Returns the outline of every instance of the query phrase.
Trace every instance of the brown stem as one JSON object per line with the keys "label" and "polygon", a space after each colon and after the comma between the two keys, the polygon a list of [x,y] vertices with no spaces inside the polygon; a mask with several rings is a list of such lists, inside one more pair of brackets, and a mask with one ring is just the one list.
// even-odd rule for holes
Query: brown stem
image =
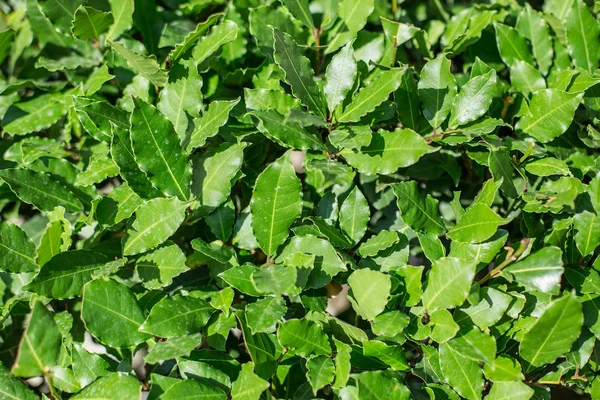
{"label": "brown stem", "polygon": [[511,247],[505,247],[505,249],[508,253],[504,261],[499,265],[493,269],[477,283],[481,285],[497,275],[507,266],[517,259],[527,248],[530,242],[529,238],[522,239],[519,247],[516,251]]}

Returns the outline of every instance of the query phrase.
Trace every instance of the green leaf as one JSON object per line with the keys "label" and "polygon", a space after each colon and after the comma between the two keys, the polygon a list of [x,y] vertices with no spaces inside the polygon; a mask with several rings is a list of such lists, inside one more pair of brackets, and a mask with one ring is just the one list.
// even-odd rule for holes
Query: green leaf
{"label": "green leaf", "polygon": [[307,370],[306,375],[315,395],[321,389],[332,382],[334,378],[335,370],[334,364],[331,358],[325,355],[317,355],[319,356],[312,357],[307,360],[306,365]]}
{"label": "green leaf", "polygon": [[79,343],[74,343],[72,349],[71,358],[72,356],[72,368],[75,376],[82,387],[86,387],[100,377],[108,375],[110,371],[110,367],[107,361],[99,355],[88,351]]}
{"label": "green leaf", "polygon": [[365,234],[370,217],[370,213],[369,206],[366,199],[358,187],[356,185],[344,200],[340,208],[339,215],[339,221],[341,230],[355,243],[359,241]]}
{"label": "green leaf", "polygon": [[583,322],[583,315],[581,305],[576,299],[568,294],[551,302],[538,319],[525,334],[519,348],[519,355],[532,366],[537,367],[554,362],[559,357],[565,354],[571,347],[579,335]]}
{"label": "green leaf", "polygon": [[298,20],[307,27],[311,29],[315,29],[314,21],[311,13],[309,9],[308,0],[281,0],[282,5],[287,9],[294,18]]}
{"label": "green leaf", "polygon": [[367,269],[362,269],[353,272],[348,278],[348,285],[350,286],[349,299],[356,313],[365,319],[371,321],[384,310],[389,298],[391,286],[391,281],[389,276],[380,272]]}
{"label": "green leaf", "polygon": [[196,148],[205,146],[206,140],[218,134],[220,128],[226,124],[232,109],[239,103],[239,99],[229,101],[215,101],[210,103],[208,109],[196,123],[196,127],[190,134],[188,138],[187,134],[183,142],[183,146],[189,154]]}
{"label": "green leaf", "polygon": [[453,308],[461,305],[468,296],[475,273],[475,265],[472,261],[464,260],[452,257],[445,257],[436,261],[432,264],[432,268],[429,274],[423,296],[423,306],[428,310],[432,311],[441,308]]}
{"label": "green leaf", "polygon": [[83,291],[83,300],[81,314],[83,320],[88,331],[103,343],[109,346],[119,348],[133,347],[147,340],[151,336],[138,331],[144,320],[143,311],[130,289],[125,285],[110,279],[98,279],[85,284]]}
{"label": "green leaf", "polygon": [[211,231],[220,241],[227,241],[233,232],[233,225],[235,221],[235,210],[233,202],[230,199],[221,205],[207,216],[205,220]]}
{"label": "green leaf", "polygon": [[38,274],[26,288],[44,297],[62,299],[72,298],[80,295],[84,284],[88,282],[96,271],[100,270],[110,259],[103,254],[88,250],[75,250],[59,253],[43,265]]}
{"label": "green leaf", "polygon": [[108,72],[108,68],[106,64],[103,64],[101,67],[95,68],[93,72],[89,76],[84,86],[84,91],[86,96],[90,96],[97,92],[103,85],[105,83],[116,77]]}
{"label": "green leaf", "polygon": [[161,337],[169,337],[189,335],[197,332],[206,325],[214,310],[207,302],[201,299],[190,296],[175,295],[170,297],[166,297],[161,300],[151,309],[150,313],[139,329],[140,331]]}
{"label": "green leaf", "polygon": [[448,236],[453,240],[460,242],[478,243],[487,240],[496,233],[498,226],[505,224],[505,220],[499,216],[492,210],[487,205],[479,203],[468,208],[458,224],[448,232]]}
{"label": "green leaf", "polygon": [[201,78],[194,63],[182,61],[174,65],[169,73],[169,80],[165,87],[160,91],[160,97],[157,107],[160,111],[172,124],[180,139],[185,138],[192,118],[199,117],[202,106],[202,93],[201,91],[203,83]]}
{"label": "green leaf", "polygon": [[319,288],[324,286],[331,281],[331,278],[340,272],[346,271],[346,267],[344,263],[339,257],[334,248],[327,240],[321,239],[311,235],[305,235],[303,236],[295,236],[288,242],[277,257],[278,260],[286,260],[297,253],[314,255],[314,264],[313,269],[310,273],[309,280],[306,285],[307,288]]}
{"label": "green leaf", "polygon": [[254,188],[250,205],[252,216],[252,230],[260,246],[266,254],[272,255],[288,236],[291,224],[300,216],[302,207],[300,196],[301,186],[290,160],[290,153],[285,153],[284,155],[269,165],[258,177]]}
{"label": "green leaf", "polygon": [[167,242],[167,243],[150,252],[145,254],[136,260],[135,266],[143,285],[148,289],[159,289],[162,287],[169,286],[172,282],[173,278],[188,270],[185,256],[179,247],[173,243]]}
{"label": "green leaf", "polygon": [[551,157],[544,157],[546,158],[539,159],[527,164],[525,168],[528,172],[534,175],[539,176],[564,175],[571,175],[569,168],[565,162],[559,159]]}
{"label": "green leaf", "polygon": [[108,31],[114,22],[112,14],[109,12],[103,12],[91,7],[79,6],[75,12],[74,18],[72,24],[71,30],[74,37],[84,40],[93,39],[98,39],[100,35]]}
{"label": "green leaf", "polygon": [[319,327],[316,323],[306,319],[291,319],[280,325],[277,332],[277,337],[281,346],[287,347],[292,353],[306,358],[312,355],[328,355],[332,352],[327,336]]}
{"label": "green leaf", "polygon": [[196,64],[200,64],[206,60],[221,47],[226,44],[231,42],[237,38],[239,30],[238,26],[234,21],[226,20],[215,26],[213,26],[209,34],[201,38],[195,46],[192,52],[192,56],[196,63]]}
{"label": "green leaf", "polygon": [[131,117],[131,139],[136,160],[139,166],[148,176],[151,182],[167,196],[176,196],[183,201],[187,201],[190,196],[191,166],[186,154],[179,144],[179,139],[171,124],[157,109],[140,99],[136,97],[134,110]]}
{"label": "green leaf", "polygon": [[483,389],[484,381],[479,363],[465,357],[459,352],[455,350],[447,343],[442,343],[439,348],[440,362],[441,369],[445,378],[452,387],[463,397],[470,400],[476,400],[481,399],[481,393]]}
{"label": "green leaf", "polygon": [[184,57],[189,49],[191,49],[196,43],[208,30],[212,26],[220,19],[223,17],[223,14],[217,13],[219,14],[214,14],[209,17],[203,22],[198,24],[195,29],[185,36],[184,40],[176,45],[173,50],[169,54],[169,60],[173,63],[177,62],[179,59]]}
{"label": "green leaf", "polygon": [[391,185],[394,192],[397,198],[397,203],[400,210],[403,221],[414,231],[441,235],[446,230],[438,210],[438,201],[432,198],[429,194],[425,197],[421,197],[416,181],[398,183]]}
{"label": "green leaf", "polygon": [[[552,64],[553,53],[552,38],[549,32],[548,27],[543,17],[526,2],[525,7],[519,14],[516,26],[517,31],[523,36],[528,39],[531,44],[532,52],[542,74],[546,75]],[[514,66],[513,64],[511,67],[511,73]],[[528,63],[526,65],[532,65]]]}
{"label": "green leaf", "polygon": [[177,400],[181,399],[192,400],[202,400],[206,399],[223,400],[227,399],[227,395],[217,386],[202,380],[193,379],[178,382],[161,395],[161,400]]}
{"label": "green leaf", "polygon": [[400,239],[397,233],[393,231],[382,230],[381,232],[362,243],[358,249],[358,253],[363,257],[374,256],[381,251],[386,249],[397,243]]}
{"label": "green leaf", "polygon": [[149,57],[139,54],[133,52],[121,44],[108,40],[107,42],[116,53],[127,61],[127,65],[133,70],[148,80],[157,87],[162,87],[167,83],[168,77],[166,72],[160,68],[155,56],[151,56]]}
{"label": "green leaf", "polygon": [[22,377],[34,377],[44,374],[55,365],[60,348],[61,336],[59,329],[53,319],[52,314],[40,301],[35,301],[30,317],[29,322],[23,334],[18,353],[11,371],[15,376]]}
{"label": "green leaf", "polygon": [[15,103],[10,106],[2,119],[3,132],[14,136],[28,134],[33,132],[37,132],[50,127],[63,118],[67,111],[67,107],[64,96],[53,94],[45,94],[30,100]]}
{"label": "green leaf", "polygon": [[119,166],[119,173],[129,185],[134,192],[141,197],[146,198],[160,197],[160,191],[153,186],[145,173],[141,170],[133,153],[133,149],[131,141],[131,136],[129,131],[118,127],[116,125],[112,125],[111,155],[114,162]]}
{"label": "green leaf", "polygon": [[546,293],[553,293],[559,288],[561,277],[564,271],[562,257],[562,252],[558,247],[550,246],[533,253],[524,259],[504,269],[502,274],[507,274],[515,279],[518,283]]}
{"label": "green leaf", "polygon": [[439,343],[444,343],[451,339],[457,334],[459,330],[459,326],[454,320],[450,312],[444,309],[439,309],[430,314],[430,322],[433,326],[430,336],[431,339]]}
{"label": "green leaf", "polygon": [[2,395],[7,399],[30,400],[37,400],[39,397],[27,386],[20,380],[14,377],[8,369],[4,365],[0,365],[0,386],[2,391]]}
{"label": "green leaf", "polygon": [[0,269],[6,272],[15,273],[32,272],[36,271],[40,268],[36,262],[37,254],[35,244],[27,236],[23,230],[16,225],[8,222],[0,222]]}
{"label": "green leaf", "polygon": [[567,41],[568,43],[567,48],[572,58],[575,65],[584,69],[591,73],[597,69],[600,61],[600,27],[597,21],[591,13],[587,5],[581,0],[575,0],[566,14],[565,24]]}
{"label": "green leaf", "polygon": [[510,76],[511,82],[514,87],[525,95],[528,95],[542,89],[546,89],[546,83],[540,72],[533,66],[521,60],[515,60],[510,69]]}
{"label": "green leaf", "polygon": [[534,390],[525,384],[521,382],[516,381],[514,382],[496,382],[492,387],[489,393],[485,398],[487,400],[514,400],[521,399],[526,400],[530,399],[534,394]]}
{"label": "green leaf", "polygon": [[389,346],[380,341],[371,340],[363,342],[364,348],[364,355],[367,356],[375,357],[387,364],[393,369],[403,371],[409,370],[409,366],[405,358],[405,352],[402,346]]}
{"label": "green leaf", "polygon": [[545,89],[534,93],[531,100],[528,113],[521,118],[516,125],[516,129],[528,134],[541,142],[545,143],[550,141],[564,133],[570,125],[573,119],[574,115],[583,95],[582,93],[576,94],[567,93],[556,89]]}
{"label": "green leaf", "polygon": [[111,11],[114,18],[114,22],[110,29],[109,28],[108,37],[113,38],[117,38],[124,32],[131,28],[133,23],[133,19],[134,1],[108,0],[110,5]]}
{"label": "green leaf", "polygon": [[238,400],[258,400],[263,392],[269,388],[269,382],[261,378],[254,373],[254,362],[247,362],[242,365],[240,373],[237,380],[232,383],[231,398]]}
{"label": "green leaf", "polygon": [[361,173],[368,175],[383,174],[390,174],[395,172],[400,168],[408,167],[414,164],[426,154],[436,151],[436,149],[428,145],[424,139],[415,132],[409,129],[397,129],[392,132],[381,130],[373,133],[372,139],[370,144],[359,149],[345,149],[341,153],[348,163],[355,168]]}
{"label": "green leaf", "polygon": [[194,350],[202,341],[202,333],[197,333],[191,335],[171,338],[165,341],[156,343],[144,357],[144,361],[149,364],[156,364],[161,361],[173,359],[177,357],[182,357],[189,356],[192,350]]}
{"label": "green leaf", "polygon": [[502,61],[507,65],[511,67],[516,60],[521,60],[531,65],[535,65],[533,57],[529,49],[529,45],[527,42],[526,37],[521,34],[515,29],[506,25],[498,23],[494,23],[494,27],[496,32],[496,42]]}
{"label": "green leaf", "polygon": [[135,219],[125,232],[122,242],[124,255],[133,255],[145,252],[159,245],[165,241],[179,228],[185,217],[186,204],[181,202],[175,198],[158,198],[146,202],[137,208],[135,215]]}
{"label": "green leaf", "polygon": [[317,131],[308,127],[303,127],[301,123],[289,121],[286,117],[273,110],[274,111],[255,111],[251,114],[259,120],[257,127],[265,136],[284,147],[295,149],[306,150],[310,149],[315,150],[327,150],[319,136]]}
{"label": "green leaf", "polygon": [[392,400],[407,400],[411,398],[411,394],[408,388],[404,385],[393,375],[385,371],[368,371],[353,376],[358,382],[359,393],[357,394],[358,398],[366,400],[375,400],[385,398]]}
{"label": "green leaf", "polygon": [[287,311],[284,300],[279,296],[274,296],[261,299],[251,304],[247,305],[245,313],[246,315],[248,327],[255,333],[263,332],[267,333],[271,333],[275,332],[277,322],[282,319]]}
{"label": "green leaf", "polygon": [[423,104],[423,112],[425,117],[433,128],[438,128],[446,119],[451,110],[452,105],[457,92],[457,86],[456,81],[450,70],[451,63],[444,54],[440,54],[434,59],[426,63],[421,72],[418,84],[418,94]]}
{"label": "green leaf", "polygon": [[358,122],[364,116],[373,110],[382,103],[389,98],[390,94],[396,90],[400,85],[402,81],[402,76],[406,73],[406,68],[393,68],[382,72],[377,75],[377,76],[355,95],[351,102],[345,107],[343,111],[337,119],[340,122]]}
{"label": "green leaf", "polygon": [[[296,270],[293,266],[283,265],[268,265],[254,271],[251,278],[257,291],[264,294],[274,294],[278,296],[285,294],[291,295],[297,292],[295,285],[297,278],[297,274]],[[250,326],[250,318],[247,314],[248,325]]]}
{"label": "green leaf", "polygon": [[574,218],[574,227],[576,232],[575,237],[575,241],[577,248],[583,256],[585,256],[593,252],[598,245],[600,245],[600,219],[596,213],[588,211],[583,211],[583,212],[576,214]]}
{"label": "green leaf", "polygon": [[277,64],[284,72],[284,81],[290,85],[293,95],[299,99],[311,111],[321,118],[325,119],[326,102],[324,94],[318,84],[313,80],[314,72],[310,66],[310,62],[301,52],[299,47],[290,35],[273,28],[274,48],[274,59]]}
{"label": "green leaf", "polygon": [[202,206],[209,211],[213,210],[225,202],[230,194],[234,179],[239,172],[244,158],[244,149],[248,146],[244,143],[238,144],[225,144],[193,158],[193,180],[191,188],[193,193]]}
{"label": "green leaf", "polygon": [[462,86],[460,91],[454,99],[452,106],[449,123],[450,128],[454,128],[465,124],[474,121],[486,113],[491,104],[496,91],[497,81],[495,69],[487,73],[476,77],[470,80]]}
{"label": "green leaf", "polygon": [[71,398],[77,400],[102,400],[116,398],[130,398],[132,399],[141,397],[142,387],[138,380],[128,375],[121,373],[114,373],[100,378],[82,391]]}
{"label": "green leaf", "polygon": [[323,89],[329,110],[334,110],[337,105],[341,103],[352,88],[356,79],[358,71],[356,62],[354,58],[354,52],[352,47],[352,43],[348,43],[333,57],[327,68],[325,75],[325,84]]}

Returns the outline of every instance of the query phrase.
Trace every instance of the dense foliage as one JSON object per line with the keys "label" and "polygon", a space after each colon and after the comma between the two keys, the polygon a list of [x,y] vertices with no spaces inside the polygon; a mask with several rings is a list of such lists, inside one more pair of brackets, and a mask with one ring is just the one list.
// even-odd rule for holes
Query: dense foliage
{"label": "dense foliage", "polygon": [[0,110],[2,129],[0,172],[0,399],[139,399],[143,390],[150,399],[361,399],[549,399],[566,391],[566,398],[600,398],[600,152],[600,4],[582,0],[498,1],[280,0],[11,0],[0,3]]}

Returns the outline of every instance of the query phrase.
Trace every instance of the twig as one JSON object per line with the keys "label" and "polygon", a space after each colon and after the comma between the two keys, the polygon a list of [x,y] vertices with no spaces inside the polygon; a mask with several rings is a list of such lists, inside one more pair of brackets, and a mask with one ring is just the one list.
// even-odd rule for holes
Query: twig
{"label": "twig", "polygon": [[499,265],[493,269],[477,283],[481,285],[497,275],[507,266],[517,259],[527,248],[530,242],[529,238],[522,239],[519,247],[516,251],[511,247],[505,247],[505,249],[508,253],[504,261]]}

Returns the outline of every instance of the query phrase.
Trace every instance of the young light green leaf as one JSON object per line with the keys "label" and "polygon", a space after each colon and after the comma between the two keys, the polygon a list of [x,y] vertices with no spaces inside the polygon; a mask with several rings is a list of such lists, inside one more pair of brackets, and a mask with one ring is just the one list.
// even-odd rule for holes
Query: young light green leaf
{"label": "young light green leaf", "polygon": [[55,256],[43,265],[39,273],[26,288],[28,290],[48,298],[65,299],[72,298],[80,295],[83,287],[91,278],[95,271],[99,270],[111,259],[100,253],[88,250],[74,250],[60,253]]}
{"label": "young light green leaf", "polygon": [[433,326],[430,336],[431,339],[439,343],[443,343],[453,338],[458,332],[460,328],[453,318],[449,311],[445,309],[439,309],[430,314],[430,322]]}
{"label": "young light green leaf", "polygon": [[258,177],[254,188],[250,207],[252,215],[252,229],[255,237],[263,250],[267,255],[272,255],[288,236],[291,224],[300,216],[302,209],[300,194],[301,186],[290,160],[290,153],[285,153],[282,157],[270,164]]}
{"label": "young light green leaf", "polygon": [[450,111],[457,92],[457,86],[456,81],[450,70],[451,63],[446,57],[446,55],[442,53],[432,60],[426,63],[421,72],[418,84],[418,94],[423,104],[423,113],[433,128],[438,128],[446,119]]}
{"label": "young light green leaf", "polygon": [[227,399],[227,396],[220,387],[203,380],[195,379],[190,379],[188,380],[180,381],[168,389],[168,390],[160,396],[161,400],[177,400],[181,399],[192,400],[203,400],[207,399],[216,400],[223,400]]}
{"label": "young light green leaf", "polygon": [[384,310],[389,298],[391,286],[391,281],[389,276],[380,272],[367,269],[361,269],[353,272],[348,279],[350,290],[348,298],[357,314],[363,318],[371,321]]}
{"label": "young light green leaf", "polygon": [[116,77],[108,72],[108,68],[106,64],[103,64],[101,67],[95,68],[93,72],[89,76],[84,86],[84,91],[86,96],[90,96],[97,92],[101,88],[103,84]]}
{"label": "young light green leaf", "polygon": [[423,155],[436,151],[436,148],[429,146],[423,138],[415,132],[409,129],[397,129],[392,132],[381,130],[373,133],[371,142],[368,146],[357,149],[345,149],[341,153],[348,163],[362,173],[367,175],[384,174],[384,175],[394,173],[400,168],[408,167],[416,163]]}
{"label": "young light green leaf", "polygon": [[448,232],[448,236],[453,240],[460,242],[481,242],[486,240],[493,236],[499,226],[507,222],[499,216],[486,205],[479,203],[468,208],[458,224]]}
{"label": "young light green leaf", "polygon": [[532,366],[537,367],[554,362],[559,357],[565,354],[571,347],[579,335],[583,322],[583,315],[580,303],[573,296],[566,295],[551,302],[538,319],[533,325],[525,334],[519,348],[519,355]]}
{"label": "young light green leaf", "polygon": [[562,252],[558,247],[551,246],[542,249],[530,255],[524,259],[504,269],[503,272],[508,274],[514,278],[519,283],[546,293],[551,293],[558,289],[562,275],[564,271],[562,257]]}
{"label": "young light green leaf", "polygon": [[365,234],[370,217],[370,213],[369,206],[366,199],[358,187],[356,185],[350,192],[344,200],[340,208],[339,215],[339,221],[341,230],[355,243],[359,242],[364,235]]}
{"label": "young light green leaf", "polygon": [[207,59],[221,47],[237,38],[239,30],[238,26],[234,21],[226,20],[221,23],[213,27],[212,28],[209,34],[201,38],[195,46],[192,52],[192,57],[197,64],[200,64]]}
{"label": "young light green leaf", "polygon": [[503,382],[495,382],[492,387],[489,393],[485,398],[487,400],[527,400],[531,398],[534,394],[534,389],[519,381],[507,382],[501,381]]}
{"label": "young light green leaf", "polygon": [[354,53],[351,41],[340,50],[337,54],[333,56],[331,61],[327,68],[325,75],[325,79],[324,92],[329,110],[334,110],[336,106],[342,102],[354,84],[357,74],[357,65],[354,57]]}
{"label": "young light green leaf", "polygon": [[428,277],[426,287],[423,294],[423,306],[428,310],[432,311],[441,308],[453,308],[461,305],[468,295],[475,273],[475,265],[472,261],[459,259],[452,257],[444,257],[434,262]]}
{"label": "young light green leaf", "polygon": [[146,202],[140,206],[135,213],[135,219],[125,232],[122,242],[124,255],[133,255],[145,252],[157,246],[166,240],[179,228],[185,217],[186,204],[179,201],[175,198],[158,198]]}
{"label": "young light green leaf", "polygon": [[149,57],[135,53],[124,46],[110,40],[107,42],[115,52],[126,60],[129,67],[156,86],[161,87],[165,85],[168,80],[168,76],[166,72],[160,68],[155,56],[153,55]]}
{"label": "young light green leaf", "polygon": [[[255,270],[252,274],[251,279],[257,291],[263,294],[272,294],[279,296],[283,294],[290,295],[297,293],[298,291],[295,285],[297,278],[297,273],[296,268],[290,265],[286,265],[272,264]],[[247,316],[248,323],[250,326],[250,321],[248,315]]]}
{"label": "young light green leaf", "polygon": [[196,43],[208,30],[212,26],[220,19],[223,17],[223,14],[218,13],[210,16],[204,22],[200,23],[196,26],[196,29],[192,31],[186,36],[182,42],[177,44],[174,48],[169,54],[169,60],[174,63],[185,55],[189,49],[191,49]]}
{"label": "young light green leaf", "polygon": [[110,366],[106,360],[96,353],[92,353],[83,348],[82,344],[74,343],[72,347],[71,357],[72,359],[72,370],[81,387],[86,387],[100,377],[108,375],[110,371]]}
{"label": "young light green leaf", "polygon": [[242,365],[240,373],[236,381],[232,383],[231,396],[232,400],[258,400],[263,392],[269,388],[269,382],[264,380],[254,373],[254,362],[247,362]]}
{"label": "young light green leaf", "polygon": [[402,77],[406,72],[406,68],[393,68],[382,72],[365,87],[356,94],[350,103],[344,109],[340,116],[335,119],[340,122],[358,122],[364,116],[373,110],[382,103],[389,98],[390,94],[396,90],[400,85],[402,81]]}
{"label": "young light green leaf", "polygon": [[567,93],[563,91],[555,89],[544,89],[533,94],[529,107],[529,112],[520,119],[516,125],[516,129],[525,132],[541,142],[545,143],[550,141],[564,133],[570,125],[573,119],[576,110],[583,96],[583,93]]}
{"label": "young light green leaf", "polygon": [[591,73],[597,69],[600,61],[600,27],[597,21],[591,13],[586,3],[581,0],[575,0],[566,14],[565,27],[566,25],[567,48],[572,58],[575,65],[584,69]]}
{"label": "young light green leaf", "polygon": [[196,127],[183,141],[183,146],[189,154],[196,148],[203,147],[205,144],[207,139],[216,135],[221,127],[227,123],[231,111],[239,102],[239,98],[231,101],[217,101],[211,102],[206,112],[195,123]]}
{"label": "young light green leaf", "polygon": [[23,230],[16,225],[8,222],[0,222],[0,270],[11,273],[33,272],[39,269],[36,259],[37,256],[35,244],[27,236]]}
{"label": "young light green leaf", "polygon": [[276,29],[273,29],[274,47],[274,59],[278,66],[283,70],[285,78],[284,79],[291,87],[293,94],[311,111],[321,118],[325,119],[326,101],[320,86],[313,80],[314,73],[310,65],[310,61],[302,54],[299,47],[291,36]]}
{"label": "young light green leaf", "polygon": [[98,39],[100,35],[108,31],[114,22],[112,14],[109,12],[103,12],[92,7],[79,6],[75,12],[74,18],[72,24],[71,30],[74,37],[84,40],[94,39]]}
{"label": "young light green leaf", "polygon": [[133,347],[147,340],[151,336],[138,331],[144,320],[143,311],[132,292],[125,284],[119,283],[111,279],[98,279],[88,283],[84,286],[81,316],[88,331],[103,343],[109,346],[119,348]]}
{"label": "young light green leaf", "polygon": [[393,231],[383,230],[362,243],[358,249],[358,253],[363,257],[374,256],[381,251],[386,249],[397,243],[400,239],[397,232]]}
{"label": "young light green leaf", "polygon": [[131,28],[133,21],[134,0],[108,0],[110,4],[112,14],[114,18],[114,22],[108,33],[108,37],[115,39],[119,37],[124,32]]}
{"label": "young light green leaf", "polygon": [[131,119],[131,137],[135,158],[140,168],[148,175],[151,182],[168,196],[176,196],[184,202],[190,198],[191,165],[183,149],[179,144],[179,139],[170,122],[154,107],[140,99],[135,98],[135,107]]}
{"label": "young light green leaf", "polygon": [[60,332],[52,316],[52,313],[39,301],[35,301],[28,324],[24,331],[15,362],[12,368],[12,373],[18,377],[34,377],[46,374],[48,370],[54,367],[60,350],[61,336]]}
{"label": "young light green leaf", "polygon": [[14,136],[27,134],[48,128],[64,117],[67,111],[67,106],[63,95],[51,94],[45,94],[32,99],[19,102],[12,104],[8,109],[2,119],[2,123],[3,131]]}

